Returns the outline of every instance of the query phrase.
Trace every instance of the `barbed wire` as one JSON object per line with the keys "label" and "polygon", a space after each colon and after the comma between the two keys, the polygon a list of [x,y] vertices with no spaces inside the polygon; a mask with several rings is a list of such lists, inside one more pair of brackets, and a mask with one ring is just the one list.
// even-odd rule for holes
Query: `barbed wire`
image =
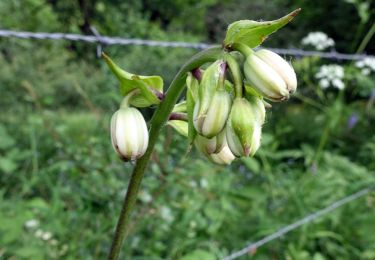
{"label": "barbed wire", "polygon": [[326,207],[311,214],[310,214],[299,220],[282,228],[275,232],[255,242],[248,245],[242,249],[233,253],[223,259],[226,260],[232,260],[249,253],[270,242],[299,227],[314,220],[319,217],[328,213],[338,208],[363,196],[367,194],[373,190],[373,188],[369,187],[361,190],[355,193],[337,201]]}
{"label": "barbed wire", "polygon": [[[195,43],[179,41],[164,41],[148,40],[132,38],[127,38],[103,36],[97,33],[97,32],[94,28],[95,35],[87,35],[63,33],[28,32],[26,31],[0,30],[0,37],[13,37],[27,39],[50,40],[60,40],[79,41],[101,45],[140,45],[156,47],[188,48],[199,49],[205,49],[216,45],[213,44],[203,43]],[[327,59],[346,60],[358,60],[374,56],[363,54],[346,54],[333,51],[327,52],[313,51],[309,51],[298,49],[267,48],[281,55],[289,55],[299,57],[312,56],[316,56]]]}
{"label": "barbed wire", "polygon": [[[61,33],[30,32],[24,31],[0,30],[0,37],[13,37],[25,39],[50,40],[58,40],[81,41],[98,45],[97,52],[101,51],[102,45],[141,45],[155,47],[189,48],[198,49],[205,49],[216,45],[213,44],[203,43],[196,43],[177,41],[162,41],[115,37],[101,36],[95,28],[91,28],[95,36],[77,34]],[[372,188],[366,188],[337,201],[326,207],[313,213],[308,215],[301,219],[280,229],[273,233],[235,252],[224,258],[224,260],[232,260],[244,255],[274,240],[279,238],[287,233],[324,215],[338,208],[367,194],[373,190]],[[358,60],[374,56],[363,54],[349,54],[339,53],[335,51],[328,52],[310,51],[296,49],[266,48],[282,55],[288,55],[300,57],[311,56],[316,56],[327,59],[346,60]]]}

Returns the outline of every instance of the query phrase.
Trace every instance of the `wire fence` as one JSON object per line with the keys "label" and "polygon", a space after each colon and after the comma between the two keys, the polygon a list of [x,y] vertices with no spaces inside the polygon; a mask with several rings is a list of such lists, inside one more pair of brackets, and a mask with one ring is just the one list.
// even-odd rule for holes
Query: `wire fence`
{"label": "wire fence", "polygon": [[321,216],[331,212],[336,209],[348,203],[358,199],[364,196],[374,190],[370,187],[361,190],[353,194],[343,198],[322,209],[310,214],[299,220],[282,228],[271,234],[255,242],[248,245],[242,249],[233,253],[223,259],[226,260],[232,260],[252,252],[262,246],[276,239],[277,239],[295,229],[316,219]]}
{"label": "wire fence", "polygon": [[[99,34],[95,28],[92,29],[94,35],[68,34],[62,33],[29,32],[25,31],[0,30],[0,37],[13,37],[26,39],[49,40],[62,40],[77,41],[95,44],[98,46],[98,54],[103,45],[138,45],[159,47],[205,49],[214,46],[214,44],[202,43],[196,43],[177,41],[161,41],[127,38],[103,36]],[[363,54],[349,54],[339,53],[335,51],[327,52],[311,51],[296,49],[267,48],[281,55],[289,55],[298,57],[315,56],[327,59],[340,60],[360,60],[369,57],[375,58],[374,56]]]}
{"label": "wire fence", "polygon": [[[103,45],[137,45],[161,47],[182,48],[204,49],[214,46],[213,44],[203,43],[197,43],[174,41],[159,41],[139,39],[101,36],[95,28],[92,28],[93,36],[76,34],[55,33],[35,32],[4,30],[0,30],[0,37],[13,37],[25,39],[50,40],[60,40],[77,41],[89,43],[97,45],[98,54],[100,54]],[[251,252],[268,243],[281,237],[287,233],[324,215],[327,214],[344,205],[360,198],[371,192],[374,188],[368,187],[337,201],[326,207],[313,213],[308,215],[301,219],[280,229],[273,233],[235,252],[224,258],[224,260],[230,260],[235,259]],[[309,51],[298,49],[267,48],[282,55],[289,55],[298,57],[315,56],[327,59],[346,60],[358,60],[370,57],[375,58],[375,56],[360,54],[346,54],[333,51],[329,52]]]}

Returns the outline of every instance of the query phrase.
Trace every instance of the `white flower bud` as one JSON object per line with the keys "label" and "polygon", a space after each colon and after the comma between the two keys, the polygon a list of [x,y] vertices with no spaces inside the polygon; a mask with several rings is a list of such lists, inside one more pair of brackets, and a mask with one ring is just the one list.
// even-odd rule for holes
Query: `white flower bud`
{"label": "white flower bud", "polygon": [[275,101],[280,101],[287,100],[290,94],[296,92],[297,84],[296,74],[290,64],[277,54],[268,50],[263,49],[249,55],[244,65],[244,71],[247,81],[258,91],[266,98]]}
{"label": "white flower bud", "polygon": [[142,115],[136,108],[128,107],[123,107],[118,110],[112,117],[111,122],[111,138],[113,147],[122,159],[126,161],[131,160],[135,160],[141,157],[145,152],[147,148],[148,144],[148,131],[146,123]]}
{"label": "white flower bud", "polygon": [[222,132],[215,136],[211,138],[210,139],[199,135],[196,136],[195,140],[195,144],[196,146],[203,154],[208,155],[215,153],[217,153],[223,148],[225,140],[225,136],[226,134],[224,130]]}
{"label": "white flower bud", "polygon": [[236,158],[231,151],[228,146],[229,145],[224,145],[224,146],[220,152],[218,153],[212,154],[211,153],[210,158],[214,163],[222,165],[227,165],[229,164]]}

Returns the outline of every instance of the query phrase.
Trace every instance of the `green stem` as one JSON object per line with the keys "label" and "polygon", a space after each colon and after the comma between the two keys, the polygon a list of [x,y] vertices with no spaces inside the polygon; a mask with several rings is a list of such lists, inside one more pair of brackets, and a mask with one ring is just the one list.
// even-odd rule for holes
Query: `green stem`
{"label": "green stem", "polygon": [[238,97],[242,97],[243,95],[243,79],[240,68],[237,62],[234,57],[232,57],[228,52],[225,56],[225,59],[227,63],[232,76],[235,88],[235,96]]}
{"label": "green stem", "polygon": [[231,50],[233,50],[237,51],[241,53],[246,57],[247,57],[255,52],[251,49],[251,48],[244,44],[238,43],[233,43],[230,47]]}
{"label": "green stem", "polygon": [[309,105],[314,107],[324,112],[326,112],[326,108],[321,104],[310,98],[298,93],[293,93],[294,97]]}
{"label": "green stem", "polygon": [[362,53],[371,39],[372,37],[375,33],[375,23],[374,23],[362,41],[356,52],[358,55],[358,53]]}
{"label": "green stem", "polygon": [[129,103],[132,97],[140,92],[139,89],[135,89],[133,90],[132,90],[127,94],[126,95],[121,102],[120,107],[121,108],[125,108],[129,107]]}
{"label": "green stem", "polygon": [[153,116],[150,122],[150,134],[148,147],[144,155],[139,159],[137,161],[130,180],[116,228],[110,251],[108,258],[110,260],[117,260],[119,257],[122,245],[127,233],[131,215],[135,205],[139,188],[146,168],[157,140],[160,131],[167,121],[172,110],[184,88],[186,77],[188,72],[208,62],[214,61],[222,55],[222,49],[219,47],[212,47],[201,52],[192,57],[180,70],[175,77],[170,86],[162,103],[158,107]]}
{"label": "green stem", "polygon": [[[334,123],[332,123],[333,118],[332,117],[332,111],[328,111],[329,114],[326,125],[321,136],[319,144],[317,149],[312,163],[317,165],[316,166],[320,165],[319,164],[321,155],[329,139],[330,133],[332,129],[336,128],[337,124],[337,121],[334,121]],[[340,91],[336,98],[334,103],[333,104],[330,108],[331,109],[339,104],[343,102],[344,95],[344,91],[340,89]],[[342,113],[342,109],[340,109],[335,115],[335,117],[341,117]],[[328,109],[326,112],[327,113]]]}

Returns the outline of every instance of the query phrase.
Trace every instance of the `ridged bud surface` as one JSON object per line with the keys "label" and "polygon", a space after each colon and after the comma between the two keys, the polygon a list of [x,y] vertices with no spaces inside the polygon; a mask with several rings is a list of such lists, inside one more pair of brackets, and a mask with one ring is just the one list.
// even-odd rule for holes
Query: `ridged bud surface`
{"label": "ridged bud surface", "polygon": [[127,161],[130,160],[135,160],[141,157],[145,152],[147,148],[148,144],[148,131],[146,123],[142,114],[135,108],[129,107],[124,108],[120,108],[112,117],[111,122],[111,137],[113,148],[122,159]]}
{"label": "ridged bud surface", "polygon": [[276,53],[263,49],[249,55],[246,60],[244,66],[244,72],[248,83],[267,99],[274,101],[281,101],[289,99],[290,94],[295,92],[297,87],[297,82],[296,75],[291,65]]}
{"label": "ridged bud surface", "polygon": [[264,106],[260,99],[255,97],[249,101],[243,98],[236,98],[233,105],[226,130],[226,137],[228,145],[233,154],[238,157],[245,156],[253,156],[260,146],[261,132],[261,127],[264,122],[265,116],[265,111]]}
{"label": "ridged bud surface", "polygon": [[223,129],[225,125],[228,118],[231,107],[231,98],[229,94],[225,91],[220,90],[215,92],[212,98],[209,106],[207,110],[202,113],[199,113],[201,103],[198,101],[195,105],[193,119],[194,126],[198,133],[208,138],[210,138],[220,133]]}

